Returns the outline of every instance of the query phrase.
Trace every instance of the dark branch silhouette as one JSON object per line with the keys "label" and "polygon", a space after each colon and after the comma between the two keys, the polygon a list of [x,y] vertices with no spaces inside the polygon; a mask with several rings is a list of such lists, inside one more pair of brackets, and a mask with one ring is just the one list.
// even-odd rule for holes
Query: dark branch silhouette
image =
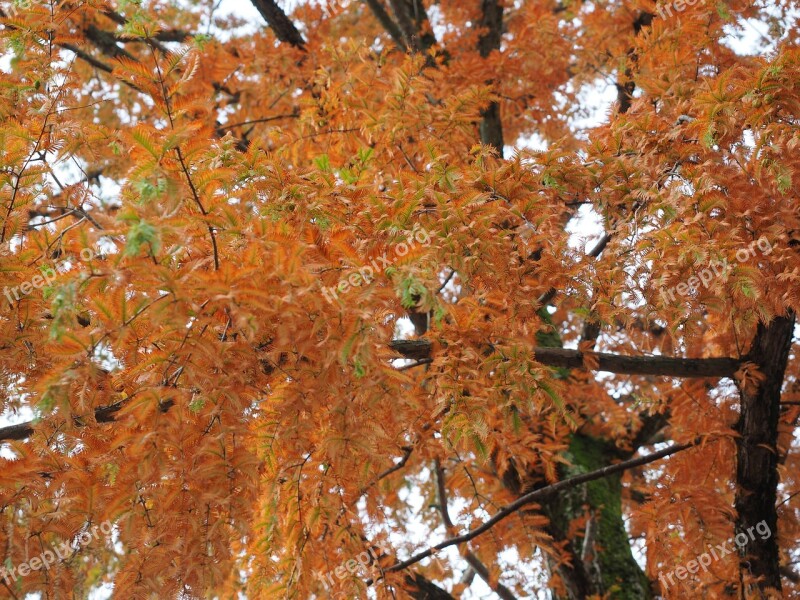
{"label": "dark branch silhouette", "polygon": [[[706,377],[713,378],[730,377],[739,369],[741,361],[734,358],[686,358],[659,356],[630,356],[598,352],[592,352],[591,358],[597,360],[597,370],[620,374],[643,375],[656,375],[685,378],[696,377]],[[542,364],[549,366],[580,369],[586,367],[584,355],[581,351],[551,347],[534,347],[535,359]],[[411,339],[407,340],[394,340],[388,345],[391,349],[406,358],[419,360],[432,358],[432,346],[430,341],[425,339]]]}

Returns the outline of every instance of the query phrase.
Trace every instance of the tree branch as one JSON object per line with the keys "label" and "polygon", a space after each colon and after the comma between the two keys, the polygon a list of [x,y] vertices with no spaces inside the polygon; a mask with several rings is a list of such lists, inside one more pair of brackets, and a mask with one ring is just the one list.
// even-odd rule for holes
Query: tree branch
{"label": "tree branch", "polygon": [[[490,55],[492,51],[499,50],[501,46],[503,18],[503,8],[499,0],[482,0],[482,15],[479,27],[483,30],[478,41],[478,49],[481,57],[485,59]],[[503,154],[504,140],[499,102],[493,101],[481,114],[482,119],[479,128],[482,143],[493,147],[501,158]]]}
{"label": "tree branch", "polygon": [[[498,581],[493,583],[489,570],[479,558],[468,549],[463,556],[470,566],[502,600],[518,600],[513,592]],[[444,469],[438,459],[435,460],[435,474],[436,474],[440,513],[448,535],[455,529],[449,514],[446,486],[444,475]]]}
{"label": "tree branch", "polygon": [[649,455],[625,461],[587,473],[575,476],[545,487],[529,492],[500,510],[491,518],[478,527],[464,534],[447,539],[405,560],[385,569],[385,572],[395,572],[403,570],[433,555],[438,551],[448,547],[467,542],[483,534],[524,506],[548,497],[565,490],[633,468],[654,462],[668,456],[698,445],[699,439],[689,443],[671,445],[667,448]]}
{"label": "tree branch", "polygon": [[277,37],[282,42],[287,43],[301,50],[305,49],[305,41],[299,31],[291,20],[281,8],[277,4],[274,0],[252,0],[253,5],[257,8]]}
{"label": "tree branch", "polygon": [[360,498],[371,488],[383,479],[403,468],[408,461],[413,451],[413,446],[406,446],[402,448],[403,454],[401,460],[391,467],[388,468],[381,473],[372,481],[361,489],[358,496]]}
{"label": "tree branch", "polygon": [[301,115],[297,112],[276,115],[239,122],[231,124],[222,125],[217,128],[217,132],[224,132],[228,130],[249,125],[265,123],[283,119],[297,118]]}
{"label": "tree branch", "polygon": [[[17,441],[26,439],[33,435],[36,421],[25,422],[0,428],[0,441]],[[94,411],[94,418],[96,422],[101,423],[115,422],[115,414],[125,406],[134,396],[130,396],[111,405],[98,407]],[[167,411],[175,404],[171,398],[159,403],[159,408],[162,413]],[[73,418],[75,425],[81,427],[86,425],[85,417],[74,415]]]}
{"label": "tree branch", "polygon": [[[657,375],[682,378],[701,377],[716,378],[731,377],[738,369],[742,361],[734,358],[686,358],[659,356],[629,356],[598,352],[591,355],[598,363],[597,371],[605,371],[620,374],[643,375]],[[583,353],[577,350],[548,347],[535,347],[533,351],[537,362],[548,366],[580,369],[585,367]],[[394,340],[388,345],[391,349],[406,358],[419,360],[432,357],[432,346],[429,339],[411,339],[409,340]]]}
{"label": "tree branch", "polygon": [[[592,353],[598,360],[598,370],[621,374],[644,375],[656,375],[687,378],[694,377],[706,377],[711,378],[730,377],[739,369],[740,361],[733,358],[681,358],[657,356],[626,356],[607,353]],[[555,367],[584,368],[583,355],[580,351],[546,347],[534,347],[535,359],[542,364]],[[431,341],[424,339],[394,340],[389,344],[390,348],[406,358],[416,359],[421,364],[426,364],[432,360],[432,350]],[[0,441],[21,440],[31,436],[33,432],[34,421],[0,428]],[[95,417],[98,422],[106,422],[114,418],[103,418],[106,414],[111,415],[118,411],[111,407],[99,407],[95,412]]]}
{"label": "tree branch", "polygon": [[[427,12],[421,0],[388,0],[394,14],[398,32],[400,33],[404,42],[403,46],[411,51],[423,54],[435,45],[436,41],[429,23]],[[429,55],[425,61],[428,66],[435,66],[435,63]]]}
{"label": "tree branch", "polygon": [[388,13],[383,6],[380,0],[366,0],[366,3],[370,8],[375,16],[383,27],[389,34],[397,46],[404,51],[408,50],[401,30]]}
{"label": "tree branch", "polygon": [[413,600],[455,600],[453,596],[420,574],[415,572],[414,574],[407,574],[404,579],[405,586],[405,590]]}
{"label": "tree branch", "polygon": [[[781,591],[780,554],[777,531],[778,522],[776,504],[779,478],[777,446],[781,391],[793,337],[795,318],[791,312],[788,316],[775,318],[767,325],[759,323],[754,340],[746,358],[754,362],[765,379],[753,390],[740,386],[741,407],[736,429],[740,436],[737,440],[737,461],[735,506],[737,513],[736,534],[744,534],[746,541],[740,552],[740,572],[748,578],[757,578],[758,594],[753,590],[739,590],[744,596],[761,595],[771,589]],[[751,537],[746,534],[764,521],[772,535]]]}

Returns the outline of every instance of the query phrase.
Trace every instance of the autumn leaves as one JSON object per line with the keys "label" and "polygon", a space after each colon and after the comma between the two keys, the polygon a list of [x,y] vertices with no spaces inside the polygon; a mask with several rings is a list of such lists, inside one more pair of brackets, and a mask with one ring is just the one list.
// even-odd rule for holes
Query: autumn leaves
{"label": "autumn leaves", "polygon": [[[722,260],[711,260],[709,264],[687,280],[669,288],[662,288],[660,292],[661,298],[665,304],[675,302],[675,290],[682,297],[696,294],[701,283],[706,291],[715,278],[727,277],[730,272],[734,270],[734,265],[728,263],[727,259],[723,258]],[[736,260],[742,264],[757,256],[756,247],[760,250],[761,256],[768,256],[772,251],[772,246],[766,237],[762,236],[745,247],[736,251],[735,256]]]}
{"label": "autumn leaves", "polygon": [[400,237],[406,239],[392,246],[393,253],[387,259],[387,251],[371,259],[368,264],[358,268],[347,276],[343,276],[335,286],[328,287],[322,286],[321,290],[325,300],[331,303],[339,299],[339,294],[344,294],[352,288],[370,284],[377,274],[384,273],[395,262],[396,258],[406,256],[418,243],[424,246],[430,245],[431,239],[431,234],[416,223],[412,230],[401,234]]}

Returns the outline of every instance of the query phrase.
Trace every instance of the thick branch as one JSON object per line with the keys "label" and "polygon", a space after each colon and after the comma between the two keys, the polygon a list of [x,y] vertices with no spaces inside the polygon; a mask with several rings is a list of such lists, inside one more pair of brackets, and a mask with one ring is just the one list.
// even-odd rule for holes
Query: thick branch
{"label": "thick branch", "polygon": [[[657,356],[626,356],[607,353],[592,353],[598,363],[598,371],[604,371],[620,374],[643,375],[656,375],[685,378],[700,377],[716,378],[732,376],[739,369],[740,361],[733,358],[681,358]],[[576,350],[546,347],[535,347],[534,352],[537,361],[547,366],[571,368],[584,368],[583,354]],[[388,346],[404,357],[418,360],[431,359],[432,346],[429,340],[422,339],[394,340]],[[33,432],[33,421],[0,428],[0,441],[19,440],[29,437]],[[111,415],[119,409],[114,410],[110,407],[101,407],[95,410],[97,422],[113,420],[103,418],[106,410]]]}
{"label": "thick branch", "polygon": [[[113,67],[95,58],[91,55],[73,44],[67,43],[58,43],[57,46],[63,49],[73,52],[77,57],[93,67],[110,74],[113,72]],[[125,80],[120,80],[120,82],[137,91],[141,91],[136,85]],[[8,16],[0,7],[0,17],[7,18]],[[16,29],[16,27],[12,25],[6,24],[9,29]]]}
{"label": "thick branch", "polygon": [[[607,353],[592,353],[598,364],[597,370],[620,374],[643,375],[656,375],[685,378],[698,377],[706,377],[713,378],[730,377],[739,369],[740,361],[734,358],[684,358],[660,356],[629,356]],[[547,347],[534,347],[535,359],[540,363],[548,366],[580,369],[585,366],[583,353],[577,350]],[[424,339],[394,340],[388,346],[406,358],[417,359],[431,358],[432,350],[431,341]]]}
{"label": "thick branch", "polygon": [[404,577],[405,590],[413,600],[455,600],[453,596],[420,574],[415,572],[413,575],[409,574]]}
{"label": "thick branch", "polygon": [[385,572],[395,572],[403,570],[433,555],[438,551],[448,547],[467,542],[481,535],[526,505],[549,497],[562,491],[633,468],[654,462],[668,456],[697,445],[699,440],[689,443],[672,445],[658,452],[645,456],[625,461],[590,472],[572,477],[540,489],[529,492],[500,510],[491,518],[478,527],[464,534],[447,539],[413,556],[386,569]]}
{"label": "thick branch", "polygon": [[408,49],[401,30],[388,13],[383,6],[381,0],[366,0],[367,5],[369,6],[375,16],[383,27],[389,34],[398,47],[405,51],[409,50]]}
{"label": "thick branch", "polygon": [[[33,435],[34,431],[35,420],[0,428],[0,441],[5,441],[24,440]],[[133,396],[107,406],[97,407],[94,412],[94,417],[97,423],[106,423],[115,421],[115,415],[125,404],[131,400]],[[168,399],[159,404],[159,409],[163,412],[167,412],[174,404],[174,400]],[[78,427],[86,425],[85,418],[79,416],[74,416],[73,421]]]}
{"label": "thick branch", "polygon": [[[638,63],[638,54],[635,48],[631,47],[627,53],[627,57],[628,63],[619,78],[620,80],[617,84],[619,114],[625,114],[631,107],[635,89],[634,70]],[[646,11],[642,11],[634,21],[633,26],[635,35],[638,35],[642,28],[650,26],[655,15]]]}
{"label": "thick branch", "polygon": [[[402,34],[406,47],[417,52],[424,53],[434,46],[436,41],[429,24],[427,13],[421,0],[389,0],[393,12],[399,29]],[[429,66],[434,65],[429,59]]]}
{"label": "thick branch", "polygon": [[[165,29],[157,32],[150,38],[162,42],[182,42],[188,38],[193,37],[193,34],[183,31],[175,29]],[[106,17],[118,25],[127,25],[129,21],[125,16],[114,10],[107,7],[100,10]],[[123,43],[141,41],[141,38],[136,38],[117,35],[117,40]]]}
{"label": "thick branch", "polygon": [[252,0],[253,5],[257,8],[277,37],[282,42],[287,43],[299,49],[304,49],[305,45],[305,41],[295,25],[282,9],[277,4],[274,0]]}
{"label": "thick branch", "polygon": [[127,52],[125,49],[118,46],[118,39],[114,33],[101,29],[93,24],[84,28],[83,33],[84,37],[95,45],[103,54],[112,58],[124,57],[130,60],[136,60],[134,56]]}
{"label": "thick branch", "polygon": [[[498,0],[482,0],[482,17],[479,25],[482,30],[478,43],[478,49],[481,57],[485,59],[494,51],[500,49],[502,32],[503,8]],[[502,158],[504,144],[502,124],[500,113],[500,104],[494,100],[481,114],[482,118],[479,129],[482,143],[493,147]]]}

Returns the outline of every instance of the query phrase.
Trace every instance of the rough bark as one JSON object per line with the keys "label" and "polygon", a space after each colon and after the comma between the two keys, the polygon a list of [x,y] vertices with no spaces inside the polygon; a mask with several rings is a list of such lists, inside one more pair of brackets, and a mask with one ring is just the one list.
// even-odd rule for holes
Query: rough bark
{"label": "rough bark", "polygon": [[403,33],[388,13],[380,0],[366,0],[367,5],[369,6],[375,16],[397,45],[402,49],[408,51]]}
{"label": "rough bark", "polygon": [[[551,523],[551,533],[564,542],[570,563],[555,566],[566,591],[565,599],[574,600],[596,595],[618,600],[646,600],[652,597],[649,580],[633,557],[628,534],[625,530],[621,499],[622,493],[621,472],[602,479],[596,480],[561,494],[543,506]],[[569,476],[593,471],[612,461],[616,455],[614,447],[605,441],[577,433],[572,438],[568,457],[572,465],[563,475]],[[584,516],[589,516],[583,537],[571,538],[567,535],[571,522]]]}
{"label": "rough bark", "polygon": [[[748,538],[740,552],[740,570],[743,576],[758,578],[757,586],[760,592],[769,593],[769,589],[780,593],[781,581],[777,524],[777,508],[778,462],[777,441],[781,391],[792,340],[795,320],[794,314],[774,319],[767,325],[759,324],[753,343],[746,359],[755,363],[765,378],[756,391],[740,387],[741,409],[736,428],[740,436],[737,445],[736,497],[735,502],[737,513],[736,532]],[[772,534],[765,539],[754,530],[763,520]]]}
{"label": "rough bark", "polygon": [[434,46],[436,41],[429,23],[427,13],[421,0],[389,0],[397,24],[403,36],[406,47],[420,53],[424,53]]}
{"label": "rough bark", "polygon": [[[638,64],[638,54],[635,48],[628,48],[627,55],[627,64],[617,83],[618,101],[618,109],[620,114],[626,113],[632,105],[633,97],[636,87],[634,78],[635,76],[635,70]],[[636,35],[645,27],[650,26],[655,15],[646,11],[641,11],[633,23],[633,28]]]}
{"label": "rough bark", "polygon": [[[559,581],[553,597],[568,600],[578,600],[592,596],[600,596],[623,600],[647,600],[651,597],[649,581],[633,557],[623,518],[621,472],[616,472],[605,478],[593,480],[578,486],[564,489],[541,503],[543,513],[548,517],[547,532],[562,550],[564,560],[559,562],[548,559],[548,565]],[[562,482],[597,470],[613,463],[620,455],[613,443],[588,436],[578,431],[571,438],[569,450],[564,457],[570,467],[559,469]],[[554,349],[562,350],[562,340],[548,312],[543,308],[538,313],[547,327],[535,333],[542,354]],[[513,460],[510,467],[503,475],[502,480],[505,486],[518,496],[523,491],[522,481]],[[573,521],[588,517],[582,538],[571,535]],[[543,480],[542,474],[529,472],[525,478],[529,481]]]}

